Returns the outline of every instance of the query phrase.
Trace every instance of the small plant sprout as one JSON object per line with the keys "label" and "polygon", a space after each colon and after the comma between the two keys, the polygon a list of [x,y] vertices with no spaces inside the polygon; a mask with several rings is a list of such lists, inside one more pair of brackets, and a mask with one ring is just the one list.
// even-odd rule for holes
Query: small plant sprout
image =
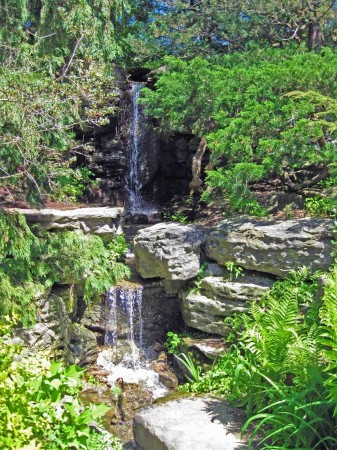
{"label": "small plant sprout", "polygon": [[229,275],[228,276],[228,280],[232,282],[238,278],[243,275],[243,268],[239,266],[236,266],[233,262],[229,261],[225,263],[225,265]]}
{"label": "small plant sprout", "polygon": [[179,362],[183,364],[183,365],[187,370],[190,375],[191,376],[189,376],[185,374],[186,379],[191,383],[195,382],[199,382],[201,377],[201,367],[196,364],[195,363],[192,358],[184,353],[180,353],[180,355],[175,355],[175,356]]}

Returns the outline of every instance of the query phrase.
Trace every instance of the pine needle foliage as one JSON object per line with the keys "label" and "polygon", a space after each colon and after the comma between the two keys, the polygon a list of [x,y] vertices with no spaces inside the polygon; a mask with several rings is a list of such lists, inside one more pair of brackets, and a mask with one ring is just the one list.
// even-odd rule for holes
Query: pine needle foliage
{"label": "pine needle foliage", "polygon": [[47,196],[63,187],[59,180],[65,169],[71,174],[75,160],[71,150],[76,146],[74,129],[79,130],[109,123],[109,117],[115,110],[116,84],[113,77],[112,62],[121,52],[115,33],[115,24],[128,4],[125,0],[68,1],[32,0],[6,0],[0,7],[0,183],[13,198],[25,194],[29,202],[43,204]]}
{"label": "pine needle foliage", "polygon": [[2,236],[0,251],[0,310],[1,314],[16,318],[24,325],[29,325],[35,322],[35,302],[36,298],[56,283],[80,284],[83,286],[85,302],[97,301],[110,287],[129,274],[129,269],[119,260],[125,250],[125,242],[122,237],[117,237],[117,243],[112,242],[106,246],[98,236],[88,235],[72,232],[41,233],[36,237],[27,225],[25,219],[22,215],[0,212],[0,229]]}
{"label": "pine needle foliage", "polygon": [[[336,165],[336,117],[335,104],[337,52],[329,47],[319,52],[309,52],[303,48],[290,48],[283,49],[258,49],[210,59],[198,57],[188,61],[172,57],[165,58],[166,70],[159,74],[155,90],[143,89],[143,98],[148,114],[158,120],[159,130],[165,133],[191,133],[206,140],[211,160],[207,172],[205,200],[220,197],[228,200],[234,213],[236,203],[238,212],[246,212],[245,197],[251,204],[253,196],[249,186],[253,183],[271,176],[283,178],[290,170],[298,170],[309,164],[315,165],[319,171],[324,169],[327,177],[331,166]],[[304,189],[299,182],[288,186],[293,191]],[[237,185],[245,186],[240,191]],[[238,183],[232,182],[237,177]]]}

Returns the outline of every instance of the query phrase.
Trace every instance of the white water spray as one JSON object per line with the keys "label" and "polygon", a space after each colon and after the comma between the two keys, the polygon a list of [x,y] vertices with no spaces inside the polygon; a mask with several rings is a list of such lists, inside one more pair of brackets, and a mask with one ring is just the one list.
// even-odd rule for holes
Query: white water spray
{"label": "white water spray", "polygon": [[[125,383],[143,383],[152,391],[153,397],[157,398],[166,394],[167,390],[159,381],[159,375],[149,368],[150,364],[143,355],[143,329],[142,306],[142,298],[143,290],[142,286],[137,285],[135,286],[118,286],[111,289],[107,297],[107,307],[108,309],[105,339],[105,344],[108,348],[102,351],[99,355],[97,360],[97,364],[110,372],[108,380],[112,385],[121,377]],[[123,354],[122,358],[120,358],[121,351]]]}

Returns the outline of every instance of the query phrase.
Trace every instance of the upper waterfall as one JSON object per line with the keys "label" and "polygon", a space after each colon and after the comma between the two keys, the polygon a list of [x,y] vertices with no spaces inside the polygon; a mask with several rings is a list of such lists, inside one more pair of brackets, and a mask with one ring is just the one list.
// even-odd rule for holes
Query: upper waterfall
{"label": "upper waterfall", "polygon": [[157,144],[156,139],[152,130],[148,123],[148,119],[144,112],[143,107],[139,104],[139,100],[142,88],[146,87],[146,83],[140,82],[131,82],[131,100],[132,106],[130,119],[129,136],[129,171],[126,182],[127,204],[128,210],[132,213],[141,213],[148,214],[155,210],[150,198],[144,198],[143,188],[153,179],[157,149]]}

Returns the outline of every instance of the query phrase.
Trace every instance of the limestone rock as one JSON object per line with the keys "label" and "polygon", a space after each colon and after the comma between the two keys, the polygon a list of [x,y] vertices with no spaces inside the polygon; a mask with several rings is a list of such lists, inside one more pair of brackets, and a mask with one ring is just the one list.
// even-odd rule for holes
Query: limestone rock
{"label": "limestone rock", "polygon": [[214,263],[208,262],[205,269],[204,274],[205,277],[211,276],[218,277],[223,277],[225,273],[225,268],[216,263]]}
{"label": "limestone rock", "polygon": [[60,230],[81,231],[87,234],[94,234],[98,235],[105,240],[111,240],[117,234],[121,234],[121,222],[124,211],[124,208],[118,207],[92,207],[90,208],[80,208],[68,210],[44,209],[11,209],[11,211],[15,211],[24,215],[29,223],[39,224],[40,227],[45,230]]}
{"label": "limestone rock", "polygon": [[204,397],[205,398],[186,398],[169,402],[142,410],[134,417],[133,424],[134,436],[137,450],[186,450],[190,449],[199,450],[237,450],[246,448],[240,437],[240,432],[245,420],[244,414],[240,410],[230,407],[224,402],[216,399]]}
{"label": "limestone rock", "polygon": [[246,312],[249,306],[248,301],[259,300],[268,290],[272,286],[273,282],[270,278],[256,275],[246,275],[234,281],[227,281],[220,277],[207,277],[202,280],[200,292],[186,292],[182,294],[182,314],[186,324],[191,327],[208,333],[212,333],[227,336],[229,329],[224,323],[224,319],[234,313],[239,313]]}
{"label": "limestone rock", "polygon": [[297,220],[275,221],[262,221],[251,219],[227,220],[215,230],[208,235],[206,242],[206,253],[209,258],[223,265],[229,261],[247,269],[269,273],[281,277],[286,277],[290,271],[306,265],[311,271],[320,270],[326,270],[333,261],[331,254],[333,250],[333,220],[305,218]]}
{"label": "limestone rock", "polygon": [[107,323],[108,309],[106,301],[99,303],[95,303],[88,305],[89,306],[84,305],[85,308],[81,319],[81,323],[87,328],[95,332],[104,334],[106,331]]}
{"label": "limestone rock", "polygon": [[78,286],[55,286],[48,292],[47,290],[37,301],[37,323],[31,327],[27,328],[24,327],[13,330],[13,335],[21,339],[23,345],[31,349],[47,351],[52,355],[59,358],[64,358],[70,363],[85,365],[95,362],[98,352],[95,334],[81,325],[73,322],[76,318],[78,303],[78,294],[77,290]]}
{"label": "limestone rock", "polygon": [[165,292],[168,296],[174,296],[182,291],[186,286],[188,282],[188,280],[165,280],[165,279],[161,281],[161,284]]}
{"label": "limestone rock", "polygon": [[13,334],[15,338],[19,338],[24,346],[30,349],[33,349],[41,351],[45,351],[49,353],[54,353],[57,345],[58,338],[57,334],[57,330],[52,329],[45,323],[38,323],[33,326],[29,328],[19,328],[14,330]]}
{"label": "limestone rock", "polygon": [[187,353],[191,352],[194,353],[196,352],[208,360],[213,361],[226,351],[226,348],[223,339],[215,338],[207,338],[203,339],[186,337],[187,338],[182,338],[182,343],[180,344],[180,348],[182,352]]}
{"label": "limestone rock", "polygon": [[143,278],[154,278],[159,277],[168,280],[187,280],[197,276],[200,266],[200,247],[205,237],[205,233],[201,228],[194,225],[186,225],[175,223],[161,223],[150,227],[140,230],[135,239],[135,257],[137,270]]}

